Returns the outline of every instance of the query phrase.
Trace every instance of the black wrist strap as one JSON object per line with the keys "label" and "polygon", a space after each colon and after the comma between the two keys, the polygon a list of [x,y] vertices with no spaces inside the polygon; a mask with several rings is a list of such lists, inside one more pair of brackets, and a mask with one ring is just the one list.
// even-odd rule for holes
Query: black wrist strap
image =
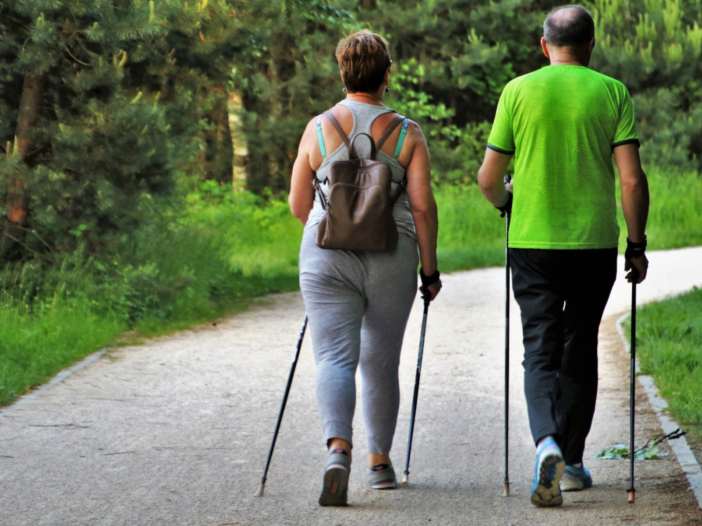
{"label": "black wrist strap", "polygon": [[440,280],[440,273],[437,269],[432,275],[428,276],[424,275],[423,269],[420,269],[420,277],[423,287],[427,287],[434,284]]}
{"label": "black wrist strap", "polygon": [[647,246],[647,239],[645,235],[643,241],[637,243],[633,242],[627,238],[627,247],[625,253],[625,258],[627,259],[636,258],[641,256],[645,253]]}
{"label": "black wrist strap", "polygon": [[507,201],[503,206],[499,207],[496,206],[497,210],[501,212],[501,216],[499,217],[505,217],[506,214],[510,214],[511,212],[513,197],[511,192],[507,192],[508,196],[508,200]]}

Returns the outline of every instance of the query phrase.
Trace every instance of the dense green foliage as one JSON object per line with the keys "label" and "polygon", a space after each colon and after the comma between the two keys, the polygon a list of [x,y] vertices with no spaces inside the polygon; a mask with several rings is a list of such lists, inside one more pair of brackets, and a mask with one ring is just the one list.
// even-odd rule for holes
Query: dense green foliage
{"label": "dense green foliage", "polygon": [[[307,121],[343,96],[332,52],[343,29],[367,27],[388,37],[394,61],[388,104],[421,124],[430,138],[436,182],[469,184],[474,183],[497,100],[506,81],[548,64],[539,47],[542,18],[556,4],[525,0],[494,2],[463,0],[385,0],[379,1],[333,0],[305,4],[306,15],[299,10],[261,41],[263,63],[257,59],[257,76],[240,78],[235,85],[244,95],[244,133],[248,139],[249,187],[258,192],[263,185],[275,191],[285,191],[298,139]],[[587,3],[597,22],[597,44],[591,67],[624,82],[634,97],[645,164],[699,170],[702,165],[702,61],[702,6],[698,0],[597,0]],[[279,42],[291,43],[285,61],[275,54]],[[315,21],[302,24],[298,21],[308,15]],[[281,84],[281,71],[288,72]]]}
{"label": "dense green foliage", "polygon": [[670,408],[679,422],[684,425],[686,430],[692,430],[698,438],[702,438],[702,391],[699,386],[702,375],[702,289],[697,288],[691,292],[673,299],[644,306],[639,310],[637,320],[637,353],[643,374],[652,374],[660,391],[669,403]]}
{"label": "dense green foliage", "polygon": [[[6,189],[19,179],[22,184],[19,206],[29,211],[27,219],[14,225],[6,225],[3,258],[24,260],[35,255],[58,265],[62,256],[81,246],[90,253],[100,253],[125,243],[138,226],[154,217],[155,198],[172,194],[177,170],[185,165],[207,167],[207,155],[198,154],[199,143],[211,142],[208,114],[224,94],[232,63],[249,34],[238,21],[232,6],[224,1],[207,2],[124,0],[115,2],[102,0],[74,1],[27,0],[0,3],[0,136],[6,152],[0,161],[0,180]],[[23,123],[21,109],[31,105],[35,118]],[[219,156],[231,168],[231,141]]]}
{"label": "dense green foliage", "polygon": [[[285,193],[298,140],[307,121],[343,96],[333,53],[339,36],[366,26],[388,37],[394,60],[388,104],[421,123],[430,142],[436,184],[473,184],[498,98],[506,81],[548,64],[538,45],[541,21],[553,4],[527,0],[494,3],[474,0],[269,0],[119,0],[25,0],[0,3],[0,141],[6,152],[0,159],[0,184],[7,190],[0,195],[7,217],[18,211],[27,217],[5,222],[2,257],[4,261],[38,258],[56,266],[77,248],[92,256],[110,258],[115,253],[132,253],[132,234],[166,209],[183,206],[175,189],[179,171],[222,182],[231,181],[233,163],[249,189],[260,195]],[[597,44],[592,67],[625,82],[635,98],[644,163],[698,171],[702,146],[701,6],[699,0],[596,0],[588,4],[597,20]],[[36,115],[21,115],[22,102],[39,101]]]}

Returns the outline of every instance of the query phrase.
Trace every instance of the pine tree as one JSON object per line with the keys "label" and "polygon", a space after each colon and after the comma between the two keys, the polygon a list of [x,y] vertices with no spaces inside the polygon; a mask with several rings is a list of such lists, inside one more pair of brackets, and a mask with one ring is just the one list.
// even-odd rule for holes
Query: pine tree
{"label": "pine tree", "polygon": [[[204,160],[196,154],[205,143],[207,161],[214,157],[207,150],[208,134],[223,134],[212,114],[219,100],[226,99],[225,89],[234,59],[249,43],[246,16],[225,0],[0,0],[0,133],[5,152],[0,164],[1,199],[5,211],[3,260],[72,252],[79,244],[96,253],[120,244],[153,213],[159,197],[172,193],[177,172]],[[228,142],[226,156],[231,167],[231,144],[226,138],[211,141],[215,149]]]}
{"label": "pine tree", "polygon": [[595,69],[620,80],[628,87],[634,99],[638,128],[642,141],[641,151],[644,162],[668,168],[702,169],[702,25],[702,4],[697,0],[646,0],[642,3],[625,0],[595,0],[593,12],[596,22],[597,45],[592,65]]}
{"label": "pine tree", "polygon": [[328,108],[343,96],[334,54],[337,41],[355,27],[355,21],[351,13],[334,5],[329,0],[269,0],[256,16],[258,23],[256,38],[246,52],[239,57],[231,86],[234,102],[241,101],[237,109],[233,103],[229,108],[236,113],[234,118],[238,125],[233,133],[240,133],[239,144],[241,149],[247,152],[246,167],[246,188],[258,193],[270,190],[274,193],[288,191],[290,174],[300,138],[309,119]]}

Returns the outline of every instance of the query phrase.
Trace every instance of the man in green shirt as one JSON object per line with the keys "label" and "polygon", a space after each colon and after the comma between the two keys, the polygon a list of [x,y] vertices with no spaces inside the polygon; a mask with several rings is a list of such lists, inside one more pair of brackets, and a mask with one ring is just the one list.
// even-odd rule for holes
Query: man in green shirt
{"label": "man in green shirt", "polygon": [[[587,68],[595,44],[593,19],[587,10],[579,6],[565,6],[551,11],[544,23],[543,51],[551,65],[509,82],[502,93],[478,182],[487,200],[504,212],[511,212],[509,247],[514,294],[521,311],[525,351],[525,392],[531,431],[537,447],[536,471],[530,499],[535,506],[557,506],[562,504],[561,491],[585,489],[593,484],[589,471],[582,464],[584,447],[594,413],[597,390],[597,331],[615,279],[619,229],[616,217],[614,157],[618,167],[622,192],[622,205],[628,231],[625,270],[629,281],[643,282],[647,269],[645,230],[649,201],[647,180],[640,163],[632,100],[624,84]],[[514,179],[507,187],[503,182],[508,164],[514,155]]]}

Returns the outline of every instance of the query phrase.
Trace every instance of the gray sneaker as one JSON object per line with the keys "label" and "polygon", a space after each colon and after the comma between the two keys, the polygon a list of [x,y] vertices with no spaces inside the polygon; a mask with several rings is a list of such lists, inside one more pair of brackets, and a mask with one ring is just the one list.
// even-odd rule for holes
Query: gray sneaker
{"label": "gray sneaker", "polygon": [[326,463],[321,494],[318,501],[321,506],[347,506],[347,494],[350,471],[350,458],[347,452],[342,449],[338,448],[330,452]]}
{"label": "gray sneaker", "polygon": [[395,489],[397,486],[396,476],[392,465],[384,464],[377,464],[367,470],[367,480],[371,488],[379,490]]}

